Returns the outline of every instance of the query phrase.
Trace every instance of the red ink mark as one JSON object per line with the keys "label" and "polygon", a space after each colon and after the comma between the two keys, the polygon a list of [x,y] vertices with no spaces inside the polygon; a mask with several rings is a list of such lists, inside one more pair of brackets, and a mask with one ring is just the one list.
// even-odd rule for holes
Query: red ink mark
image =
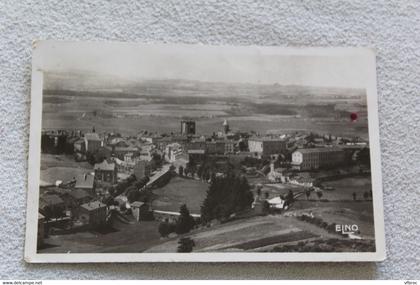
{"label": "red ink mark", "polygon": [[358,117],[357,113],[354,113],[354,112],[350,114],[350,117],[351,121],[356,121]]}

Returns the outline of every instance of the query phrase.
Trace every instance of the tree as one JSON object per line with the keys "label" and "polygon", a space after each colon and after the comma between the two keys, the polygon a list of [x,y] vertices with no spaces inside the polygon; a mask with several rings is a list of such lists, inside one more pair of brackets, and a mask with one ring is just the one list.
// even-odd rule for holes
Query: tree
{"label": "tree", "polygon": [[254,199],[253,195],[251,191],[251,187],[244,175],[243,177],[237,178],[237,183],[236,181],[235,186],[233,189],[233,196],[236,201],[237,201],[235,206],[235,201],[233,201],[234,206],[233,207],[234,211],[240,211],[249,207],[252,203]]}
{"label": "tree", "polygon": [[169,170],[171,173],[174,173],[176,168],[175,167],[174,165],[170,165]]}
{"label": "tree", "polygon": [[187,164],[185,169],[185,173],[186,172],[192,175],[193,176],[195,175],[193,174],[197,171],[197,167],[193,160],[190,160]]}
{"label": "tree", "polygon": [[289,190],[288,194],[286,195],[286,199],[289,203],[293,203],[294,201],[294,195],[292,190]]}
{"label": "tree", "polygon": [[192,252],[193,248],[195,245],[194,241],[190,238],[189,238],[185,237],[187,238],[182,238],[178,241],[178,245],[177,252],[185,253]]}
{"label": "tree", "polygon": [[356,158],[357,162],[361,165],[364,165],[370,168],[370,153],[369,148],[364,148],[358,152]]}
{"label": "tree", "polygon": [[151,179],[147,176],[146,176],[142,178],[134,183],[134,185],[138,188],[136,189],[140,189],[144,187],[150,180]]}
{"label": "tree", "polygon": [[316,193],[318,197],[318,198],[320,201],[323,195],[323,192],[321,191],[317,191]]}
{"label": "tree", "polygon": [[67,135],[63,134],[59,136],[58,135],[58,140],[56,150],[57,154],[61,154],[65,153],[67,137]]}
{"label": "tree", "polygon": [[253,195],[250,189],[248,182],[245,177],[238,177],[231,173],[223,177],[216,177],[212,178],[205,200],[203,202],[201,209],[201,218],[204,223],[211,221],[213,219],[224,220],[230,217],[231,214],[241,211],[250,207],[254,199]]}
{"label": "tree", "polygon": [[152,156],[152,160],[150,162],[151,168],[154,169],[161,167],[162,163],[162,159],[161,155],[160,155],[157,153],[153,153]]}
{"label": "tree", "polygon": [[265,200],[263,203],[263,213],[266,214],[270,212],[270,204],[268,203],[269,202]]}
{"label": "tree", "polygon": [[260,197],[261,195],[261,188],[257,188],[257,196]]}
{"label": "tree", "polygon": [[132,190],[130,186],[130,190],[127,190],[127,200],[131,203],[138,200],[139,196],[139,191],[137,191],[133,186],[133,188]]}
{"label": "tree", "polygon": [[369,196],[369,194],[366,190],[363,195],[364,199],[367,200],[368,200]]}
{"label": "tree", "polygon": [[177,221],[175,230],[177,234],[182,234],[187,233],[193,228],[195,224],[194,219],[190,214],[189,210],[185,204],[183,204],[180,208],[180,215]]}
{"label": "tree", "polygon": [[44,132],[41,136],[41,151],[44,153],[51,153],[53,149],[54,145],[54,144],[53,140],[46,134]]}
{"label": "tree", "polygon": [[238,144],[239,151],[248,151],[248,145],[246,141],[242,140],[240,140]]}
{"label": "tree", "polygon": [[310,132],[311,133],[307,136],[306,140],[307,138],[308,143],[313,143],[315,141],[316,135],[314,133]]}
{"label": "tree", "polygon": [[86,158],[89,164],[94,165],[96,163],[95,159],[94,154],[89,151],[87,151],[86,154]]}
{"label": "tree", "polygon": [[164,221],[159,224],[158,230],[161,236],[163,237],[167,237],[171,232],[170,226],[167,220]]}

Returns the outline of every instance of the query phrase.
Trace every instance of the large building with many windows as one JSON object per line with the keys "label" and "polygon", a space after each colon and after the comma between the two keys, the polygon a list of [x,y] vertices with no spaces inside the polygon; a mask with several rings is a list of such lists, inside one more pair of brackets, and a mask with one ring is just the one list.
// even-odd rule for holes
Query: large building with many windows
{"label": "large building with many windows", "polygon": [[268,138],[261,137],[263,138],[252,138],[248,139],[248,144],[249,152],[253,154],[253,156],[260,158],[267,157],[268,157],[274,154],[278,154],[287,149],[287,141],[283,139],[278,138],[274,138],[266,137]]}
{"label": "large building with many windows", "polygon": [[292,168],[299,170],[310,170],[315,169],[332,167],[340,165],[345,163],[345,152],[341,148],[335,147],[326,147],[324,148],[316,148],[302,149],[298,149],[292,153]]}

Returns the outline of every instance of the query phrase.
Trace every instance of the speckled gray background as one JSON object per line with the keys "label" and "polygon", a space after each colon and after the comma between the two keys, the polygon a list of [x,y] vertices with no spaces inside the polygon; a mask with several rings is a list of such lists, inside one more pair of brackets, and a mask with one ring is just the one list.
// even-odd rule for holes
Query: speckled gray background
{"label": "speckled gray background", "polygon": [[[345,278],[392,278],[407,279],[420,278],[420,150],[420,1],[341,1],[329,0],[307,1],[286,0],[282,1],[170,1],[166,0],[150,1],[121,0],[109,1],[77,1],[73,0],[27,1],[0,0],[0,103],[1,115],[0,166],[1,170],[0,237],[0,279],[28,278],[37,279],[60,278],[120,278],[124,279],[159,278],[326,278],[336,279]],[[289,263],[243,264],[146,264],[28,265],[22,259],[24,242],[29,110],[31,46],[32,39],[116,40],[120,41],[249,45],[310,46],[363,46],[376,48],[378,55],[378,81],[380,129],[382,150],[385,217],[388,259],[383,263],[322,264],[316,263],[294,264]]]}

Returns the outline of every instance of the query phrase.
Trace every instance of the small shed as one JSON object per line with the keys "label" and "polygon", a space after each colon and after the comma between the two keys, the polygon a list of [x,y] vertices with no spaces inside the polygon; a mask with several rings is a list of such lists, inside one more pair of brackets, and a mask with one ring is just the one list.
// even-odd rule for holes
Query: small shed
{"label": "small shed", "polygon": [[279,197],[275,197],[267,201],[269,202],[270,208],[277,209],[281,210],[282,209],[284,208],[285,202],[286,201]]}
{"label": "small shed", "polygon": [[80,214],[79,218],[84,224],[88,224],[93,227],[97,227],[105,224],[106,220],[107,213],[107,209],[106,205],[99,201],[93,201],[84,204],[80,206],[79,214]]}

